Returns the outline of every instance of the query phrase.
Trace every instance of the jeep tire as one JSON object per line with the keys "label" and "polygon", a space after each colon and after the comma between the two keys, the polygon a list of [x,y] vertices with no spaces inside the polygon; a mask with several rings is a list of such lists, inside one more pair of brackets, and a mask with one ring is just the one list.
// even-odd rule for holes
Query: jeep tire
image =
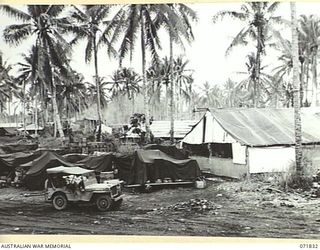
{"label": "jeep tire", "polygon": [[110,210],[112,206],[112,201],[110,197],[111,196],[105,195],[99,195],[98,197],[97,195],[96,202],[96,206],[99,211],[104,212]]}
{"label": "jeep tire", "polygon": [[68,202],[66,196],[64,194],[58,193],[59,194],[55,194],[52,201],[52,204],[55,209],[60,211],[61,210],[67,209],[66,208],[68,204]]}

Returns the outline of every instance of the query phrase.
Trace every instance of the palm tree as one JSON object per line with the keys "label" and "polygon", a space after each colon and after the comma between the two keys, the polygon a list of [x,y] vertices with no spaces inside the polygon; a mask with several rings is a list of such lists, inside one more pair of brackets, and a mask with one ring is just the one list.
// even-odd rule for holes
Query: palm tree
{"label": "palm tree", "polygon": [[12,66],[7,64],[2,61],[2,55],[0,55],[1,56],[0,73],[0,112],[3,113],[7,102],[11,100],[12,100],[12,95],[16,93],[17,93],[17,88],[14,83],[14,80],[10,73],[11,69],[12,71]]}
{"label": "palm tree", "polygon": [[291,17],[292,23],[291,27],[292,33],[292,44],[293,66],[293,75],[294,97],[294,116],[295,138],[296,170],[299,176],[303,175],[302,174],[302,151],[301,144],[302,140],[301,139],[302,135],[301,130],[301,122],[300,105],[299,88],[300,90],[299,83],[299,64],[298,41],[298,24],[296,14],[296,6],[295,2],[290,2],[291,10]]}
{"label": "palm tree", "polygon": [[37,70],[38,66],[37,59],[37,55],[38,51],[36,46],[32,46],[31,51],[27,54],[22,54],[22,56],[23,60],[17,64],[19,66],[17,80],[20,85],[22,85],[22,91],[21,96],[23,104],[23,116],[24,132],[24,136],[26,132],[26,118],[25,114],[26,108],[26,89],[27,85],[31,86],[33,89],[33,98],[37,99],[37,94],[39,93],[40,98],[43,96],[40,94],[44,92],[42,90],[46,89],[45,88],[45,87],[40,88],[40,92],[38,91],[36,86],[36,82],[40,85],[44,85],[40,78]]}
{"label": "palm tree", "polygon": [[[130,53],[130,61],[132,58],[134,48],[135,50],[137,34],[140,33],[140,45],[142,57],[141,56],[142,66],[142,89],[144,100],[144,110],[146,123],[146,141],[150,140],[150,118],[149,103],[146,72],[146,49],[149,49],[151,55],[151,59],[156,65],[159,60],[158,58],[157,49],[160,48],[160,41],[157,33],[158,29],[157,24],[154,20],[159,19],[159,14],[164,5],[154,4],[130,4],[122,7],[111,22],[108,29],[103,33],[103,37],[105,37],[111,29],[115,31],[123,31],[123,37],[121,41],[119,52],[120,64],[121,66],[123,59]],[[120,32],[114,32],[110,41],[114,43],[119,40]]]}
{"label": "palm tree", "polygon": [[[67,29],[75,34],[75,38],[71,42],[72,46],[76,44],[81,40],[86,39],[87,41],[85,53],[85,59],[86,63],[90,63],[93,56],[95,73],[94,77],[97,93],[96,97],[97,105],[98,122],[98,126],[100,126],[102,119],[101,108],[100,83],[99,81],[100,79],[98,71],[98,54],[99,42],[103,36],[98,36],[98,34],[106,23],[105,19],[110,13],[112,5],[83,5],[81,9],[76,6],[73,6],[73,10],[70,15],[74,21],[73,25],[69,26]],[[108,39],[104,36],[103,40],[109,47],[109,51],[112,51],[110,43],[108,43]],[[99,134],[97,138],[100,138]]]}
{"label": "palm tree", "polygon": [[56,99],[56,84],[54,80],[53,73],[54,70],[59,71],[59,75],[68,75],[68,58],[70,50],[69,43],[63,38],[61,34],[64,34],[68,25],[68,20],[65,18],[59,18],[59,16],[65,8],[63,5],[28,5],[26,12],[20,10],[7,5],[1,5],[0,8],[9,15],[10,15],[24,22],[22,24],[10,25],[4,29],[3,35],[6,42],[12,45],[18,45],[23,41],[30,37],[35,37],[35,45],[37,48],[37,64],[39,76],[44,82],[48,83],[52,94],[52,103],[55,123],[60,137],[64,136]]}
{"label": "palm tree", "polygon": [[282,21],[281,17],[277,16],[273,16],[279,4],[279,2],[249,2],[241,5],[241,12],[233,11],[221,11],[216,14],[213,18],[214,24],[219,18],[223,18],[229,16],[235,19],[246,22],[246,25],[235,37],[228,48],[227,47],[226,55],[229,54],[232,48],[238,45],[248,45],[248,39],[251,39],[256,42],[255,64],[256,74],[255,78],[253,82],[253,106],[256,107],[257,105],[256,98],[256,94],[257,88],[260,83],[261,59],[262,55],[265,54],[265,48],[266,42],[269,38],[269,34],[272,29],[272,24],[278,23]]}
{"label": "palm tree", "polygon": [[97,90],[96,84],[93,84],[89,82],[86,83],[87,87],[87,96],[90,101],[91,104],[96,103],[98,94],[100,97],[100,107],[104,108],[107,107],[110,97],[107,93],[109,92],[109,87],[108,89],[109,82],[105,80],[107,79],[104,77],[100,77],[99,80],[99,93]]}
{"label": "palm tree", "polygon": [[188,60],[184,60],[182,56],[179,56],[173,60],[174,65],[173,63],[174,74],[173,74],[176,84],[176,109],[177,115],[180,111],[181,103],[183,100],[187,103],[191,104],[192,92],[192,85],[194,80],[192,74],[193,74],[193,70],[187,68],[188,66],[189,61]]}
{"label": "palm tree", "polygon": [[174,85],[174,74],[175,76],[173,53],[173,43],[178,44],[179,46],[184,48],[182,38],[184,38],[189,44],[194,38],[192,30],[191,21],[197,21],[197,17],[196,12],[184,4],[168,4],[169,9],[166,9],[160,16],[159,21],[162,25],[167,31],[169,35],[169,42],[170,54],[169,58],[170,72],[170,130],[170,139],[173,144],[174,140]]}
{"label": "palm tree", "polygon": [[[247,57],[248,61],[246,62],[247,72],[237,72],[240,74],[244,74],[248,76],[237,85],[238,90],[240,87],[243,91],[245,89],[247,90],[249,95],[246,95],[246,98],[248,98],[253,101],[252,102],[252,106],[255,107],[254,103],[258,104],[263,105],[268,101],[268,99],[271,95],[271,94],[268,90],[267,86],[269,86],[271,81],[270,76],[262,72],[258,73],[260,74],[260,84],[255,86],[255,82],[257,78],[257,75],[258,69],[256,68],[258,64],[256,62],[256,56],[254,53],[250,53]],[[260,66],[261,71],[265,68]]]}
{"label": "palm tree", "polygon": [[229,78],[225,83],[223,87],[224,105],[225,106],[229,108],[234,107],[239,107],[241,102],[241,100],[239,97],[239,93],[241,90],[240,88],[239,90],[237,83],[235,82]]}
{"label": "palm tree", "polygon": [[301,15],[299,21],[299,41],[303,41],[306,47],[306,51],[307,53],[306,58],[309,63],[309,57],[311,58],[312,88],[312,97],[311,106],[317,106],[317,60],[319,44],[320,32],[320,19],[312,14],[308,17],[304,15]]}
{"label": "palm tree", "polygon": [[57,85],[57,90],[59,98],[60,104],[60,110],[65,113],[68,121],[70,124],[70,118],[73,112],[73,114],[75,114],[80,111],[81,107],[81,106],[86,107],[88,106],[85,101],[86,93],[87,90],[84,82],[81,81],[81,77],[77,72],[73,71],[73,78],[65,79],[61,79],[60,77],[61,83],[62,84]]}
{"label": "palm tree", "polygon": [[141,81],[141,77],[131,68],[122,68],[120,72],[120,75],[123,80],[123,85],[124,83],[123,89],[124,93],[126,93],[129,100],[132,100],[132,114],[136,113],[135,112],[135,93],[139,93],[140,92],[140,88],[139,84]]}
{"label": "palm tree", "polygon": [[200,95],[198,102],[197,102],[200,107],[207,108],[221,108],[223,99],[222,92],[219,86],[217,85],[210,86],[209,82],[204,82],[200,89],[201,92]]}

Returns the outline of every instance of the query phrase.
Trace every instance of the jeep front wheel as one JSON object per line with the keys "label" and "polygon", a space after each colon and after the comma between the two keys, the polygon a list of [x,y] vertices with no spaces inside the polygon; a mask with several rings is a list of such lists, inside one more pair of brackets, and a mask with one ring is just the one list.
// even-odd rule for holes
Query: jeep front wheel
{"label": "jeep front wheel", "polygon": [[101,195],[96,198],[96,205],[98,210],[104,212],[110,210],[112,204],[112,200],[111,200],[110,196],[106,195]]}
{"label": "jeep front wheel", "polygon": [[56,194],[53,199],[52,201],[53,207],[57,210],[62,210],[66,209],[68,203],[67,200],[66,196],[63,194]]}

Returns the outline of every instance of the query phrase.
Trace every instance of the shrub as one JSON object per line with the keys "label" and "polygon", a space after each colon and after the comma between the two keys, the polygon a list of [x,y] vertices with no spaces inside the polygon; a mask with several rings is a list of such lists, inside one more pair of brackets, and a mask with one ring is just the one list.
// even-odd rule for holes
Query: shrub
{"label": "shrub", "polygon": [[296,171],[295,166],[295,162],[291,163],[289,168],[287,172],[283,174],[283,178],[280,184],[283,188],[288,189],[288,188],[306,190],[310,190],[312,186],[312,176],[314,172],[314,170],[312,162],[308,157],[303,157],[302,162],[302,173],[300,174]]}

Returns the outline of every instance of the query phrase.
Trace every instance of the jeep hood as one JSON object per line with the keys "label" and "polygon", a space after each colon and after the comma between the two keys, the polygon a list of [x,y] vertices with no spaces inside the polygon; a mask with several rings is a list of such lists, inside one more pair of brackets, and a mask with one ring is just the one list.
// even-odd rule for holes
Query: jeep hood
{"label": "jeep hood", "polygon": [[109,189],[114,186],[115,186],[114,184],[100,183],[94,183],[96,184],[92,184],[85,187],[85,190],[91,191],[96,190],[104,190]]}

